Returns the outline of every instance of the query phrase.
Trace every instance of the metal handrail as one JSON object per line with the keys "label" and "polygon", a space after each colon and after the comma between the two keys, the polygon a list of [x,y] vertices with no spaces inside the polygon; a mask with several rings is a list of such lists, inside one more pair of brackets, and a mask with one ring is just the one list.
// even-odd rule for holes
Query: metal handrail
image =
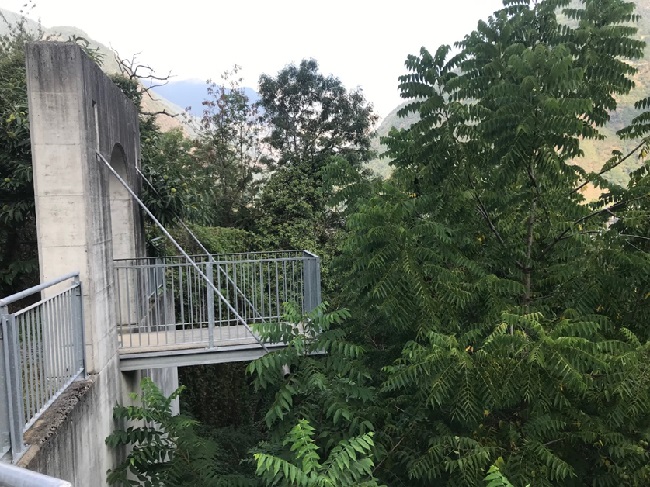
{"label": "metal handrail", "polygon": [[72,487],[71,483],[67,481],[49,476],[12,465],[0,462],[0,487]]}
{"label": "metal handrail", "polygon": [[75,271],[64,275],[52,280],[27,289],[4,298],[0,299],[0,307],[7,306],[12,303],[20,300],[35,293],[40,292],[47,288],[72,278],[79,278],[79,272]]}
{"label": "metal handrail", "polygon": [[[307,251],[276,251],[272,252],[256,252],[244,253],[222,254],[195,254],[188,256],[196,261],[203,262],[212,261],[213,263],[228,264],[234,262],[264,262],[289,260],[293,261],[298,260],[306,260],[317,257],[316,255]],[[145,262],[152,262],[159,258],[165,263],[169,260],[177,259],[179,263],[185,263],[190,266],[185,256],[181,255],[172,255],[174,256],[144,257],[115,259],[114,263],[119,266],[133,266],[132,262],[142,261]],[[285,255],[282,257],[274,257],[275,253]],[[254,257],[257,255],[269,255],[269,257]],[[239,256],[252,256],[245,259]],[[200,261],[202,257],[206,261]],[[224,257],[229,257],[229,259],[224,259]]]}
{"label": "metal handrail", "polygon": [[[79,280],[79,272],[73,272],[0,300],[0,456],[11,450],[14,463],[27,451],[22,435],[43,413],[74,381],[85,373],[85,356],[81,284]],[[9,312],[8,305],[47,289],[53,289],[50,295],[21,309]],[[63,289],[52,287],[72,279],[72,284]]]}
{"label": "metal handrail", "polygon": [[[240,343],[247,337],[231,327],[239,322],[238,316],[242,316],[248,321],[258,323],[282,322],[284,312],[282,304],[292,302],[308,313],[320,304],[320,259],[310,252],[291,252],[294,258],[284,258],[288,253],[276,253],[277,259],[240,260],[222,261],[218,269],[214,269],[215,262],[206,255],[203,261],[197,262],[209,282],[204,282],[191,263],[184,261],[161,263],[151,260],[130,259],[115,262],[116,302],[120,347],[134,353],[140,350],[155,351],[159,346],[170,350],[177,346],[182,348],[191,344],[211,348]],[[165,268],[163,280],[158,293],[148,294],[150,268]],[[214,287],[220,290],[238,313],[233,313],[212,296]],[[214,335],[218,329],[218,344]],[[267,257],[262,252],[259,257]]]}
{"label": "metal handrail", "polygon": [[[116,178],[144,211],[161,230],[165,235],[183,255],[193,267],[197,273],[219,298],[222,303],[234,314],[238,321],[251,335],[268,354],[268,349],[266,345],[256,333],[252,330],[250,326],[232,305],[214,285],[206,275],[201,270],[197,264],[184,250],[153,214],[128,184],[117,172],[100,152],[96,151],[98,161],[103,162],[107,168]],[[213,336],[214,328],[209,328],[210,342],[214,344],[214,338]]]}

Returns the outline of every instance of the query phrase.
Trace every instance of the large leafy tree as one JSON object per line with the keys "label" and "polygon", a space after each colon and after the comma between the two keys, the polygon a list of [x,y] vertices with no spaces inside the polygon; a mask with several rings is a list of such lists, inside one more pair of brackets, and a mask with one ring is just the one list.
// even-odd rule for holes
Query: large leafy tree
{"label": "large leafy tree", "polygon": [[252,103],[241,84],[242,79],[238,77],[240,68],[237,66],[222,75],[220,84],[209,82],[207,89],[207,97],[203,103],[204,109],[194,153],[199,166],[203,168],[213,185],[213,201],[209,203],[213,217],[212,225],[230,227],[251,227],[253,217],[253,203],[257,190],[257,180],[253,177],[261,171],[259,160],[261,156],[260,130],[256,105]]}
{"label": "large leafy tree", "polygon": [[264,341],[286,344],[284,348],[270,353],[250,363],[246,370],[253,375],[256,392],[272,398],[265,417],[268,430],[267,440],[260,444],[256,455],[257,473],[263,477],[268,485],[377,485],[372,474],[374,459],[373,426],[358,413],[372,406],[375,393],[369,372],[358,359],[363,353],[363,348],[347,341],[340,325],[349,314],[346,309],[327,313],[325,302],[304,316],[293,303],[286,306],[285,323],[269,323],[254,325]]}
{"label": "large leafy tree", "polygon": [[371,131],[376,118],[370,105],[359,89],[348,91],[337,77],[320,73],[317,62],[313,60],[304,60],[298,65],[288,65],[275,76],[261,75],[259,83],[261,119],[269,127],[266,142],[271,146],[271,155],[266,161],[273,173],[265,184],[260,197],[260,208],[264,211],[258,227],[270,247],[323,249],[342,224],[340,209],[330,205],[331,187],[326,182],[326,168],[333,164],[359,171],[363,162],[371,157],[370,143]]}
{"label": "large leafy tree", "polygon": [[110,485],[126,486],[139,485],[148,486],[171,485],[183,486],[198,485],[221,485],[215,479],[216,475],[214,469],[216,453],[215,445],[197,435],[195,430],[197,423],[191,419],[178,415],[172,415],[172,403],[181,393],[182,387],[166,397],[149,378],[142,382],[142,396],[139,402],[137,396],[133,398],[142,405],[127,406],[115,405],[113,414],[115,420],[121,421],[144,422],[146,425],[132,426],[114,431],[104,440],[110,448],[131,447],[129,453],[124,460],[113,469],[107,472],[107,480]]}
{"label": "large leafy tree", "polygon": [[131,71],[125,65],[125,72],[112,78],[140,110],[140,129],[142,144],[142,168],[147,181],[143,189],[144,201],[161,223],[174,226],[179,220],[215,227],[250,227],[253,216],[253,201],[258,186],[253,176],[260,171],[258,160],[260,156],[259,131],[255,108],[240,85],[241,79],[237,78],[239,67],[223,74],[221,84],[208,82],[203,116],[192,128],[196,137],[188,137],[184,128],[177,128],[165,133],[157,125],[155,115],[142,110],[142,98],[148,90],[143,87],[137,73]]}
{"label": "large leafy tree", "polygon": [[38,273],[36,245],[35,214],[32,174],[25,69],[24,44],[29,38],[25,31],[18,28],[9,35],[0,39],[0,267],[2,271],[0,279],[0,295],[9,294],[24,286],[33,285]]}
{"label": "large leafy tree", "polygon": [[[373,361],[386,364],[383,381],[384,412],[371,419],[382,428],[376,437],[387,454],[381,462],[385,479],[410,485],[479,485],[491,463],[503,456],[502,470],[515,485],[644,485],[649,482],[649,385],[647,330],[650,261],[643,243],[648,194],[645,169],[640,170],[630,188],[615,187],[602,177],[626,156],[618,153],[598,173],[588,174],[575,162],[583,139],[600,137],[599,130],[616,107],[616,96],[630,92],[634,69],[627,61],[642,58],[644,43],[634,38],[634,4],[620,0],[547,1],[505,0],[504,7],[459,43],[457,55],[445,46],[432,53],[425,49],[405,62],[410,73],[401,78],[402,95],[413,100],[404,112],[418,112],[421,120],[408,130],[392,133],[387,140],[396,170],[393,178],[349,220],[351,233],[339,268],[346,273],[348,297],[359,320],[354,332],[374,350]],[[588,205],[579,190],[587,180],[602,188],[603,197]]]}
{"label": "large leafy tree", "polygon": [[142,189],[142,197],[145,204],[162,224],[172,226],[178,223],[178,219],[205,225],[211,221],[211,208],[214,186],[193,156],[193,143],[184,133],[181,128],[176,128],[164,133],[157,124],[155,114],[149,113],[143,110],[143,96],[149,96],[139,80],[138,74],[125,67],[123,73],[111,75],[111,79],[133,103],[138,110],[141,145],[141,165],[144,178]]}

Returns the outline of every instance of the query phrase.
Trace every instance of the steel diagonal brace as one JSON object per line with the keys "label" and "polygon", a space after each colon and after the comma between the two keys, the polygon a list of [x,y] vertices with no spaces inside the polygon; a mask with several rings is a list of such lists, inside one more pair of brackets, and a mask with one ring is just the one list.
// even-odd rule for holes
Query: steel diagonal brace
{"label": "steel diagonal brace", "polygon": [[96,151],[97,158],[106,165],[109,170],[125,188],[134,199],[186,259],[199,275],[217,295],[219,298],[234,315],[238,321],[245,327],[266,353],[269,353],[269,350],[259,337],[254,333],[248,324],[239,314],[231,304],[201,270],[194,260],[191,258],[153,214],[124,180],[110,164],[104,156],[100,152]]}
{"label": "steel diagonal brace", "polygon": [[[254,313],[264,322],[265,321],[262,315],[255,306],[241,290],[224,269],[219,265],[217,265],[219,271],[234,288],[235,290],[251,308]],[[206,248],[198,238],[177,214],[178,221],[181,225],[209,258],[211,263],[213,260],[212,255]],[[141,176],[143,180],[154,192],[160,196],[159,193],[153,185],[140,170],[136,166],[136,172]]]}

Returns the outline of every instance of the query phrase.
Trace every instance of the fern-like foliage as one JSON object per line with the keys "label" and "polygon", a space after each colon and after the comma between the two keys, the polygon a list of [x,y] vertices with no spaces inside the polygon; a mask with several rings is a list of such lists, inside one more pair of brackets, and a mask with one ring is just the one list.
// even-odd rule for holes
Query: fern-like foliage
{"label": "fern-like foliage", "polygon": [[268,354],[248,365],[248,372],[252,374],[255,388],[275,395],[266,415],[266,421],[270,431],[269,441],[263,449],[280,454],[284,451],[287,455],[285,438],[299,421],[306,420],[318,430],[317,444],[325,456],[332,455],[342,442],[371,433],[375,428],[362,411],[373,405],[375,392],[370,375],[360,359],[363,354],[363,348],[347,341],[341,324],[349,315],[348,310],[326,311],[328,303],[324,303],[303,317],[295,306],[288,305],[286,309],[286,325],[255,325],[263,338],[272,341],[281,341],[287,344],[285,348]]}
{"label": "fern-like foliage", "polygon": [[327,459],[321,460],[315,440],[316,430],[305,420],[301,420],[289,432],[283,443],[291,452],[291,460],[263,453],[256,453],[257,473],[269,486],[304,487],[331,486],[344,487],[379,487],[372,474],[373,464],[371,453],[374,445],[372,432],[340,441],[331,451]]}
{"label": "fern-like foliage", "polygon": [[[394,131],[386,138],[395,174],[348,219],[350,234],[339,262],[356,338],[366,345],[368,364],[383,364],[379,397],[384,413],[371,417],[382,456],[378,477],[394,485],[482,486],[487,469],[503,456],[502,471],[514,485],[559,486],[647,485],[650,481],[650,396],[649,339],[650,279],[647,166],[634,173],[628,188],[614,187],[602,177],[628,155],[616,154],[598,173],[588,174],[577,165],[583,139],[602,137],[600,130],[616,107],[616,96],[630,92],[634,68],[628,61],[642,58],[644,43],[636,38],[634,4],[626,1],[505,0],[505,6],[458,43],[456,55],[447,46],[408,57],[401,83],[402,96],[411,100],[404,112],[418,112],[420,120],[408,130]],[[588,181],[602,187],[603,197],[587,204],[580,191]]]}
{"label": "fern-like foliage", "polygon": [[130,406],[116,405],[113,412],[114,418],[118,423],[127,423],[126,428],[118,428],[106,438],[106,444],[113,449],[127,449],[127,454],[124,460],[113,469],[107,472],[107,483],[120,487],[134,486],[149,487],[185,486],[226,487],[252,487],[259,484],[255,481],[236,474],[227,474],[223,475],[219,472],[218,449],[214,442],[197,434],[198,422],[181,415],[172,415],[171,408],[172,402],[182,393],[182,386],[169,396],[165,396],[151,379],[145,378],[142,381],[142,393],[140,397],[134,394],[131,398],[136,405]]}
{"label": "fern-like foliage", "polygon": [[514,487],[504,475],[503,475],[500,470],[496,463],[489,467],[488,473],[484,479],[486,487]]}

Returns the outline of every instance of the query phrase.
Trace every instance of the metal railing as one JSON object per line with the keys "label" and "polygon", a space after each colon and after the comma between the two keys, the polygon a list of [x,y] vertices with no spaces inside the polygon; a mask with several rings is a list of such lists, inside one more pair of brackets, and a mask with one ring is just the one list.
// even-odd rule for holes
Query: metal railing
{"label": "metal railing", "polygon": [[[0,403],[0,455],[5,455],[10,449],[15,463],[25,451],[23,434],[73,381],[84,373],[84,339],[81,286],[79,274],[75,272],[0,300],[0,318],[2,329],[0,353],[0,392],[2,399]],[[42,293],[40,301],[9,313],[9,305],[37,293]]]}
{"label": "metal railing", "polygon": [[[247,324],[282,321],[284,303],[293,302],[307,313],[320,303],[320,260],[316,255],[302,251],[281,251],[215,255],[200,255],[191,257],[207,280],[183,257],[124,259],[115,261],[116,305],[120,343],[121,348],[138,349],[203,344],[210,348],[224,344],[240,342],[253,337],[245,327],[240,326],[242,317]],[[215,288],[223,295],[224,300],[215,295]]]}
{"label": "metal railing", "polygon": [[0,462],[0,487],[73,487],[70,482],[55,478],[22,468]]}

